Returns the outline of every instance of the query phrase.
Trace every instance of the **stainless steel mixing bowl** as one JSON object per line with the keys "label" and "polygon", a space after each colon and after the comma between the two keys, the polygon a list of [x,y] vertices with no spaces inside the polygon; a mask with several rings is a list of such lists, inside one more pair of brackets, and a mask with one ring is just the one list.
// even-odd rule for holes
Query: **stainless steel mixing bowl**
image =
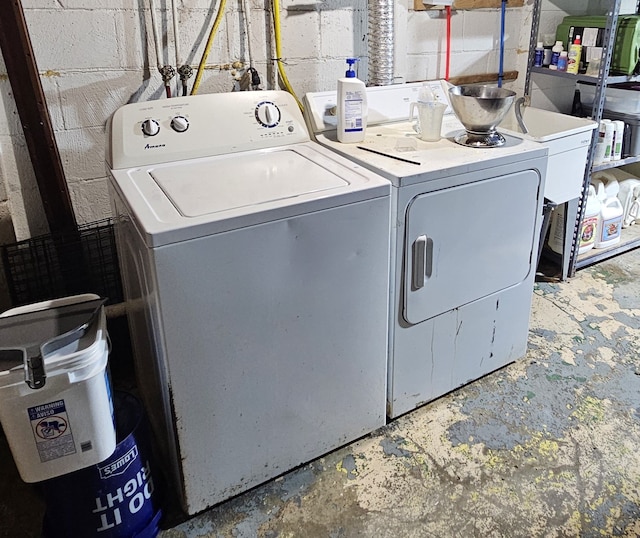
{"label": "stainless steel mixing bowl", "polygon": [[513,103],[516,93],[507,89],[488,86],[468,85],[450,87],[449,94],[451,105],[456,115],[467,131],[480,134],[493,132],[504,117]]}

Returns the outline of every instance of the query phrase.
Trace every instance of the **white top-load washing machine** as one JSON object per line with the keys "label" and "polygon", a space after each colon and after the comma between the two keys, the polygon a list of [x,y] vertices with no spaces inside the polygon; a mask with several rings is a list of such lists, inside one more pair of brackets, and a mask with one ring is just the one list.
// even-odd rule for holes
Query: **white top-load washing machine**
{"label": "white top-load washing machine", "polygon": [[107,156],[116,223],[117,240],[139,386],[163,452],[163,459],[186,514],[194,514],[374,430],[385,423],[387,324],[388,311],[390,183],[310,140],[303,118],[293,98],[285,92],[267,91],[204,95],[125,105],[112,116]]}
{"label": "white top-load washing machine", "polygon": [[[395,417],[520,358],[526,353],[530,311],[541,222],[547,150],[536,143],[507,136],[502,147],[478,148],[459,145],[453,139],[463,128],[449,107],[443,121],[443,138],[437,142],[425,142],[417,138],[413,123],[408,120],[411,102],[416,102],[421,83],[410,84],[367,88],[369,116],[365,140],[359,144],[342,144],[337,141],[335,131],[335,92],[308,93],[305,97],[306,120],[319,143],[388,179],[392,184],[392,245],[387,412],[390,417]],[[448,104],[445,82],[437,81],[430,84],[438,99]]]}

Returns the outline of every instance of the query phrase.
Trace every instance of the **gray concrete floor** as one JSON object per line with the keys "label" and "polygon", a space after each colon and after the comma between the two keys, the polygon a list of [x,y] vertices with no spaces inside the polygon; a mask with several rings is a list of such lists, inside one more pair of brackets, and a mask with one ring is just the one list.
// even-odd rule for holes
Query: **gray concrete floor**
{"label": "gray concrete floor", "polygon": [[[567,283],[536,283],[528,355],[521,360],[398,419],[373,434],[161,533],[161,538],[232,537],[321,537],[334,538],[367,537],[567,537],[640,536],[640,263],[640,249],[582,270]],[[19,481],[4,442],[0,443],[0,536],[38,536],[42,506],[32,488]]]}

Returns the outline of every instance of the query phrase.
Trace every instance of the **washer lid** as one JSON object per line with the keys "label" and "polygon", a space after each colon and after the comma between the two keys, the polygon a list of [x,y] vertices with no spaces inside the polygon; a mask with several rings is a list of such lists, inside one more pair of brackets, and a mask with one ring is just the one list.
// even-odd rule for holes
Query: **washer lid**
{"label": "washer lid", "polygon": [[305,142],[290,145],[133,168],[125,170],[111,170],[110,183],[117,202],[119,217],[125,220],[131,219],[147,246],[152,248],[232,230],[369,200],[390,196],[391,184],[376,174],[313,142]]}
{"label": "washer lid", "polygon": [[240,159],[236,156],[226,156],[208,161],[176,164],[150,169],[149,173],[182,216],[194,217],[266,203],[330,189],[343,187],[349,183],[322,166],[317,166],[295,151],[286,150],[262,153],[246,154]]}

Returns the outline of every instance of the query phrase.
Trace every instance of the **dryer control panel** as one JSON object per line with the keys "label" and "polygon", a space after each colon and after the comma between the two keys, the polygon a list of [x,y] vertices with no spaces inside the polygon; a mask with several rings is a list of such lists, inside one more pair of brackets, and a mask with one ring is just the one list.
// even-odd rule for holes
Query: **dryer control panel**
{"label": "dryer control panel", "polygon": [[109,122],[108,131],[107,163],[113,169],[118,169],[273,147],[309,141],[309,135],[300,110],[293,96],[283,91],[250,91],[199,95],[128,104],[117,110]]}

